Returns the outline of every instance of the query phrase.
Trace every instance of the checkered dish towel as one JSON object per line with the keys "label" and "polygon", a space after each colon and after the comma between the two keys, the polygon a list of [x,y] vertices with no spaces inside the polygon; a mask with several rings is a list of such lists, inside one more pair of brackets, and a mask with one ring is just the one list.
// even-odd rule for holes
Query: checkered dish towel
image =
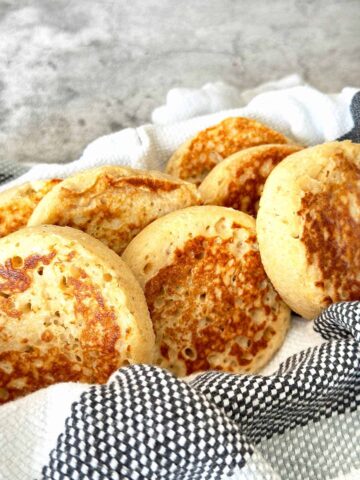
{"label": "checkered dish towel", "polygon": [[[0,479],[13,480],[42,479],[65,480],[176,479],[180,480],[215,479],[302,479],[360,479],[360,301],[333,304],[312,323],[294,317],[291,329],[283,346],[261,375],[236,375],[210,371],[191,379],[181,380],[155,366],[140,365],[123,368],[113,374],[106,385],[60,384],[52,386],[0,407]],[[360,142],[360,92],[353,88],[346,88],[336,95],[326,95],[302,83],[298,77],[293,76],[245,93],[222,83],[209,84],[198,90],[176,89],[169,92],[166,105],[154,111],[152,125],[129,129],[100,138],[88,146],[79,160],[67,165],[38,165],[10,184],[15,184],[30,179],[64,176],[87,167],[110,163],[157,169],[162,169],[170,155],[179,144],[198,131],[229,116],[247,116],[264,122],[298,142],[309,145],[340,138]],[[12,180],[26,170],[0,159],[0,181]],[[242,108],[225,110],[236,105]]]}

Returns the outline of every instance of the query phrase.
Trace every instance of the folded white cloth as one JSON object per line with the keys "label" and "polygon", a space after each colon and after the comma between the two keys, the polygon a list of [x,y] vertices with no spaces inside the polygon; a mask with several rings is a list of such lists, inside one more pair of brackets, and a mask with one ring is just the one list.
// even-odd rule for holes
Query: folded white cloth
{"label": "folded white cloth", "polygon": [[[121,164],[137,168],[162,169],[173,152],[180,144],[200,130],[216,123],[229,116],[245,116],[261,121],[280,131],[300,144],[311,145],[336,139],[352,129],[354,124],[349,107],[357,89],[345,87],[339,94],[326,95],[307,85],[296,75],[242,93],[234,87],[222,83],[208,84],[200,89],[175,89],[169,92],[166,105],[158,108],[153,112],[153,124],[128,129],[98,138],[85,149],[80,159],[68,164],[37,165],[23,175],[0,187],[2,189],[30,180],[54,177],[65,177],[83,169],[105,164]],[[56,385],[0,407],[0,480],[22,480],[39,478],[43,467],[48,461],[49,452],[55,448],[58,436],[63,431],[65,419],[69,416],[72,403],[80,398],[88,386],[68,383]],[[320,335],[313,331],[311,323],[294,317],[291,330],[282,348],[262,373],[267,374],[274,372],[287,357],[308,347],[319,345],[324,341]],[[0,164],[0,176],[3,171],[3,179],[14,177],[19,172],[16,167],[2,160]],[[252,471],[246,478],[263,478]],[[55,478],[89,478],[64,475]],[[236,478],[245,478],[245,468]],[[265,478],[281,478],[275,474]],[[192,118],[195,114],[202,117]]]}
{"label": "folded white cloth", "polygon": [[[171,154],[180,144],[200,130],[216,123],[229,116],[243,116],[259,120],[280,131],[298,143],[306,145],[312,145],[335,139],[344,134],[352,128],[353,122],[349,107],[352,98],[358,89],[345,87],[339,94],[327,95],[307,85],[302,85],[300,77],[292,76],[284,79],[278,83],[274,82],[247,92],[240,92],[234,87],[222,83],[208,84],[200,89],[174,89],[169,92],[166,105],[155,110],[152,117],[157,124],[150,124],[135,128],[130,128],[98,138],[87,146],[79,160],[66,164],[39,164],[6,186],[10,186],[30,180],[54,177],[65,177],[83,169],[105,164],[121,164],[136,168],[163,169]],[[11,166],[6,160],[0,160],[0,173]],[[204,116],[191,118],[192,114],[200,114]],[[247,106],[242,106],[247,99],[251,99]]]}

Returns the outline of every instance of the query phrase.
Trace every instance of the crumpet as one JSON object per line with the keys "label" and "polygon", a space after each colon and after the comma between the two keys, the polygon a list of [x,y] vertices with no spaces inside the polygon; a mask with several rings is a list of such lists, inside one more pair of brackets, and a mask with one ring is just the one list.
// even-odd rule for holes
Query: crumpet
{"label": "crumpet", "polygon": [[117,166],[105,166],[84,171],[66,179],[56,187],[42,200],[34,211],[28,223],[29,226],[49,224],[68,226],[84,231],[100,240],[120,255],[131,239],[148,224],[157,218],[174,210],[200,203],[200,197],[195,186],[159,172],[138,170]]}
{"label": "crumpet", "polygon": [[56,382],[72,381],[91,383],[105,383],[113,371],[123,365],[135,363],[152,363],[155,345],[153,329],[142,290],[127,265],[112,251],[100,242],[80,231],[65,227],[44,226],[22,229],[0,240],[0,403],[16,398]]}
{"label": "crumpet", "polygon": [[249,215],[256,216],[260,199],[265,181],[267,177],[275,166],[287,156],[300,150],[301,147],[285,144],[272,144],[249,148],[236,153],[227,158],[213,168],[200,185],[199,191],[205,204],[225,206],[248,213]]}
{"label": "crumpet", "polygon": [[292,143],[284,135],[255,120],[239,117],[230,117],[215,125],[200,132],[194,137],[185,142],[172,156],[169,161],[166,168],[166,172],[176,177],[199,185],[205,177],[216,165],[229,156],[236,152],[247,148],[264,144],[276,144]]}
{"label": "crumpet", "polygon": [[144,290],[155,332],[158,354],[157,363],[181,376],[204,370],[213,369],[235,372],[255,372],[265,365],[282,343],[288,328],[290,313],[288,307],[282,302],[267,278],[261,263],[256,238],[254,219],[244,213],[223,207],[211,206],[197,206],[173,212],[155,221],[143,230],[129,245],[123,254],[123,258],[131,268]]}
{"label": "crumpet", "polygon": [[0,238],[5,236],[27,225],[27,223],[33,211],[42,198],[56,185],[62,181],[59,179],[52,179],[48,180],[42,180],[30,182],[4,191],[0,193]]}
{"label": "crumpet", "polygon": [[268,275],[276,289],[287,304],[296,312],[308,319],[315,317],[325,308],[332,303],[340,301],[360,300],[360,145],[346,141],[323,144],[303,150],[288,157],[275,167],[266,181],[257,218],[257,231],[262,261]]}

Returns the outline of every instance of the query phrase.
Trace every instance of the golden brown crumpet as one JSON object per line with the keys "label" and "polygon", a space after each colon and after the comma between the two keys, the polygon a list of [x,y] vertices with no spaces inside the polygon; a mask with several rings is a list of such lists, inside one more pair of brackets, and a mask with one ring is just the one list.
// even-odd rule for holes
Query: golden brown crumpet
{"label": "golden brown crumpet", "polygon": [[133,363],[152,362],[154,351],[154,335],[143,292],[127,265],[112,251],[100,242],[80,231],[66,227],[43,226],[23,229],[0,240],[0,404],[57,382],[70,381],[93,383],[104,383],[112,372],[122,365]]}
{"label": "golden brown crumpet", "polygon": [[272,171],[265,184],[257,219],[257,230],[262,261],[266,271],[276,289],[287,304],[295,311],[306,318],[311,319],[333,302],[360,299],[360,145],[345,141],[328,143],[303,150],[286,158]]}
{"label": "golden brown crumpet", "polygon": [[275,166],[287,156],[300,150],[301,147],[290,145],[272,144],[270,145],[264,145],[243,150],[232,155],[213,168],[200,185],[199,191],[205,204],[221,205],[239,210],[254,216],[257,214],[259,201],[261,196],[264,184],[267,177]]}
{"label": "golden brown crumpet", "polygon": [[27,223],[35,207],[46,194],[56,185],[62,181],[59,179],[53,179],[49,180],[41,180],[27,183],[4,191],[0,193],[0,238],[5,236],[27,225]]}
{"label": "golden brown crumpet", "polygon": [[225,207],[209,206],[198,206],[176,211],[157,220],[144,229],[129,245],[122,256],[132,269],[144,290],[154,327],[158,351],[157,363],[181,376],[204,370],[213,369],[234,372],[255,372],[265,365],[282,343],[289,325],[290,311],[274,290],[266,276],[261,263],[256,239],[254,219],[246,214]]}
{"label": "golden brown crumpet", "polygon": [[206,129],[200,132],[193,138],[184,143],[173,155],[167,164],[166,171],[170,174],[198,185],[213,168],[224,159],[238,151],[251,147],[266,144],[276,144],[292,143],[284,135],[271,129],[267,126],[261,123],[251,119],[238,117],[228,118],[216,125]]}
{"label": "golden brown crumpet", "polygon": [[160,216],[183,207],[199,204],[201,199],[195,187],[188,183],[158,172],[138,170],[116,166],[106,166],[84,171],[65,180],[41,201],[28,222],[29,226],[45,224],[53,224],[72,227],[82,230],[100,240],[120,255],[132,238],[148,224]]}

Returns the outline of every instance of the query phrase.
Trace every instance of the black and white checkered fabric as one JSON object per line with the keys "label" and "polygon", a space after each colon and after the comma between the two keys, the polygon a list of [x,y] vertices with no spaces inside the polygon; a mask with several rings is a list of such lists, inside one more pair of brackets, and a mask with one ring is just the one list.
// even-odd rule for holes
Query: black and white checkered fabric
{"label": "black and white checkered fabric", "polygon": [[353,96],[351,103],[350,109],[354,123],[354,126],[351,131],[342,136],[339,140],[344,140],[348,139],[355,143],[360,143],[360,91]]}
{"label": "black and white checkered fabric", "polygon": [[19,176],[27,172],[29,168],[23,165],[12,162],[10,159],[0,158],[0,185],[9,182]]}
{"label": "black and white checkered fabric", "polygon": [[[329,340],[322,345],[289,358],[272,376],[234,375],[217,372],[204,373],[188,384],[160,368],[149,366],[134,366],[120,369],[108,385],[90,387],[72,407],[72,413],[43,473],[43,479],[62,480],[148,479],[187,480],[228,478],[252,464],[252,455],[261,453],[264,446],[287,439],[289,431],[298,431],[309,425],[315,426],[354,412],[358,413],[360,405],[360,302],[346,302],[333,305],[315,321],[316,329]],[[314,436],[310,435],[303,439],[304,443],[298,468],[302,467],[299,478],[329,478],[326,465],[321,477],[311,476],[311,460]],[[263,476],[249,476],[237,478],[271,478],[271,472],[280,470],[275,457],[262,462]],[[345,464],[339,462],[344,447],[343,442],[336,444],[337,460],[327,467],[341,471]],[[360,442],[353,439],[351,449],[360,469]],[[353,416],[354,423],[360,430],[359,416]]]}

